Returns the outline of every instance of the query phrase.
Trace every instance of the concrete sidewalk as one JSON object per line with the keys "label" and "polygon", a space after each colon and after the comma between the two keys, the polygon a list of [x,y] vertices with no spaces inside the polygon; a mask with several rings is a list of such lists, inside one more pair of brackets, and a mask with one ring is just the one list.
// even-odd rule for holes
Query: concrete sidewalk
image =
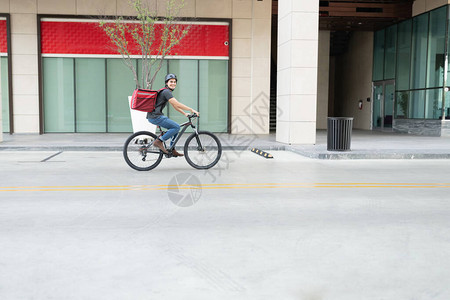
{"label": "concrete sidewalk", "polygon": [[[317,130],[316,145],[292,145],[276,142],[275,134],[261,135],[250,135],[218,134],[224,150],[241,151],[256,148],[267,151],[274,150],[291,151],[307,157],[319,159],[445,159],[450,158],[450,137],[442,137],[416,136],[387,132],[352,130],[351,151],[327,151],[327,130]],[[89,133],[69,133],[65,134],[46,134],[42,135],[32,134],[3,134],[3,142],[0,142],[0,151],[122,151],[123,144],[130,134],[126,133],[101,133],[97,134]],[[178,144],[180,149],[189,135],[185,134]]]}

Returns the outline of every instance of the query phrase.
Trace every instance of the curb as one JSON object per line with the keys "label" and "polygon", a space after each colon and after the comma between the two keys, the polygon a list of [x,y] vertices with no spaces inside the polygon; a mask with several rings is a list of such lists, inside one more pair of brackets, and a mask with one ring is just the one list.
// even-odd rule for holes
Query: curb
{"label": "curb", "polygon": [[[38,146],[0,146],[0,152],[3,151],[119,151],[123,151],[123,146],[76,146],[72,145],[58,146]],[[250,150],[255,147],[241,146],[222,146],[222,150],[229,151],[245,151]],[[259,146],[258,149],[266,150],[279,151],[285,151],[287,147],[283,146]],[[183,146],[177,146],[176,149],[179,150],[183,150]]]}
{"label": "curb", "polygon": [[[305,150],[286,145],[262,145],[253,147],[245,146],[222,146],[222,149],[226,151],[246,151],[254,149],[265,151],[287,151],[301,155],[312,159],[329,160],[377,159],[450,159],[450,153],[436,152],[427,153],[406,151],[402,153],[397,150],[391,150],[383,152],[377,151],[362,153],[358,151],[354,151],[338,152]],[[95,151],[118,152],[122,152],[124,146],[90,146],[82,145],[78,146],[74,145],[65,145],[59,146],[53,145],[17,146],[0,145],[0,152],[5,151]],[[182,146],[175,148],[178,150],[183,150]]]}
{"label": "curb", "polygon": [[329,160],[336,160],[379,159],[384,159],[382,160],[391,159],[450,159],[450,153],[434,152],[435,153],[412,152],[409,151],[402,153],[398,151],[387,151],[383,152],[379,151],[369,152],[371,153],[351,152],[351,151],[343,153],[343,152],[335,153],[337,152],[316,152],[299,149],[292,147],[286,147],[286,151],[288,151],[310,158],[314,159]]}

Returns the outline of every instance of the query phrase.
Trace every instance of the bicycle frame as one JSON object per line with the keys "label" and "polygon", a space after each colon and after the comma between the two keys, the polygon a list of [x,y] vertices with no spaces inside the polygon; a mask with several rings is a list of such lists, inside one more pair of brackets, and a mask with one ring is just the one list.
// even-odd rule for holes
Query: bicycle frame
{"label": "bicycle frame", "polygon": [[[193,123],[190,117],[188,121],[178,125],[183,128],[178,132],[178,133],[176,138],[173,143],[171,147],[167,148],[167,150],[171,150],[170,151],[174,149],[177,143],[180,139],[181,137],[189,126],[193,128],[195,133],[198,134],[196,127]],[[160,126],[158,126],[161,130],[161,132],[163,132]]]}

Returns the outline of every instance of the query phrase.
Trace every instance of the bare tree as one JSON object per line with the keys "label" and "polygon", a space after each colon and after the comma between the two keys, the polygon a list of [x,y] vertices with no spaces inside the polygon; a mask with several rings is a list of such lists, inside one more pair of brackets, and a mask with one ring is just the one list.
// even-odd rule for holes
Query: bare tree
{"label": "bare tree", "polygon": [[[129,3],[137,13],[135,18],[117,17],[112,20],[102,20],[99,24],[112,42],[115,50],[121,55],[127,67],[132,71],[137,88],[152,89],[157,74],[160,70],[164,61],[168,55],[173,55],[173,49],[186,35],[190,28],[189,24],[180,22],[179,13],[184,4],[184,0],[167,0],[167,6],[165,16],[161,17],[157,17],[157,12],[151,10],[143,5],[141,0],[134,0]],[[133,61],[133,53],[139,53],[142,64],[141,76],[140,77]]]}

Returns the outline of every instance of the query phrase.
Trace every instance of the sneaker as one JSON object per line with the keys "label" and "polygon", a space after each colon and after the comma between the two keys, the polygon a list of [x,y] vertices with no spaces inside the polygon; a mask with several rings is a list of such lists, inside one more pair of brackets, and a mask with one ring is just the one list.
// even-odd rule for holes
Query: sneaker
{"label": "sneaker", "polygon": [[158,139],[156,139],[153,143],[154,146],[159,148],[163,153],[168,154],[167,150],[166,150],[162,141]]}

